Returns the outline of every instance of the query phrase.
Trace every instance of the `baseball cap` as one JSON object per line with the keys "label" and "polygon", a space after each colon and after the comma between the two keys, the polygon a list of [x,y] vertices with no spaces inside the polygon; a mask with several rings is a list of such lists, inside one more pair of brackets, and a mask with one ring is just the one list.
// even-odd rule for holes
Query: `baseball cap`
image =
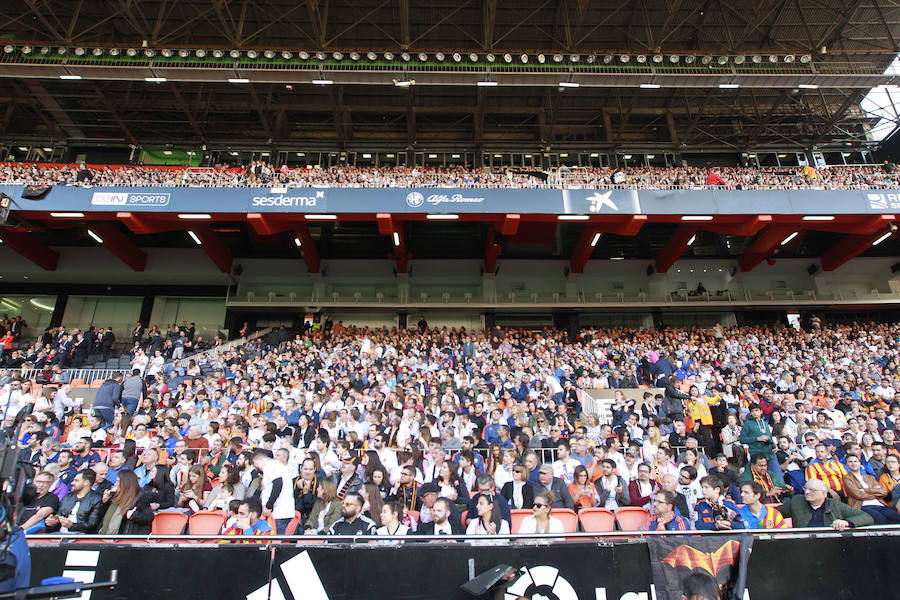
{"label": "baseball cap", "polygon": [[551,465],[545,463],[540,466],[539,471],[539,472],[544,473],[548,473],[553,474],[553,469]]}

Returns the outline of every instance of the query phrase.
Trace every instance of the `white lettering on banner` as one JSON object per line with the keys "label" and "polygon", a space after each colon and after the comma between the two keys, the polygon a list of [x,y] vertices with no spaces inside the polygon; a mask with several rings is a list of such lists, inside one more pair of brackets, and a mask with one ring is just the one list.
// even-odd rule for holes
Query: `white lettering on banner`
{"label": "white lettering on banner", "polygon": [[465,197],[460,194],[455,194],[451,196],[438,194],[428,195],[427,201],[429,204],[436,205],[444,203],[483,203],[485,199],[484,197]]}
{"label": "white lettering on banner", "polygon": [[552,595],[558,600],[578,600],[578,596],[572,585],[559,574],[559,570],[554,566],[523,567],[520,571],[521,575],[505,592],[505,600],[514,600],[522,596],[537,597],[537,589],[543,587],[549,588]]}
{"label": "white lettering on banner", "polygon": [[[647,592],[625,592],[620,598],[620,600],[649,600],[650,597]],[[607,600],[607,588],[599,587],[595,589],[595,600]],[[655,594],[653,599],[655,600]]]}
{"label": "white lettering on banner", "polygon": [[885,194],[875,193],[869,193],[867,196],[870,208],[878,210],[900,210],[900,194],[892,193]]}
{"label": "white lettering on banner", "polygon": [[170,193],[138,193],[116,192],[93,192],[91,202],[92,205],[109,206],[142,205],[153,206],[166,206],[170,203]]}
{"label": "white lettering on banner", "polygon": [[293,196],[281,194],[266,196],[256,196],[251,199],[251,206],[258,207],[316,207],[318,200],[324,199],[325,191],[317,191],[314,196]]}

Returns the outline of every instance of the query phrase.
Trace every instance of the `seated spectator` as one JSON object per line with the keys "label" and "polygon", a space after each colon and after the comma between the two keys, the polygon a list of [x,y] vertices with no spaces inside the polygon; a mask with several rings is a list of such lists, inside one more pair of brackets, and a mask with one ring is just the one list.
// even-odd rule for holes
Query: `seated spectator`
{"label": "seated spectator", "polygon": [[336,484],[330,479],[320,479],[316,489],[317,499],[304,523],[304,534],[308,535],[325,534],[337,520],[341,518],[342,510],[341,500],[337,498]]}
{"label": "seated spectator", "polygon": [[32,481],[35,488],[35,494],[29,502],[25,504],[19,514],[18,525],[28,533],[34,533],[43,532],[46,527],[44,521],[49,517],[58,513],[61,500],[50,490],[56,477],[45,471],[37,473]]}
{"label": "seated spectator", "polygon": [[540,533],[564,533],[564,527],[561,521],[550,514],[555,499],[552,492],[548,491],[540,491],[536,496],[532,507],[533,514],[525,517],[522,522],[519,529],[519,533],[523,534]]}
{"label": "seated spectator", "polygon": [[382,536],[404,536],[409,535],[411,531],[409,527],[400,521],[402,510],[402,506],[399,502],[394,501],[383,504],[381,508],[381,526],[376,530],[376,534]]}
{"label": "seated spectator", "polygon": [[173,507],[175,503],[175,489],[169,478],[168,468],[164,465],[156,464],[150,471],[148,483],[142,489],[146,494],[149,500],[151,509],[155,511],[168,509]]}
{"label": "seated spectator", "polygon": [[516,463],[513,469],[513,480],[505,483],[500,493],[506,500],[511,509],[528,509],[532,507],[534,499],[534,489],[528,480],[529,473],[527,467],[521,463]]}
{"label": "seated spectator", "polygon": [[534,486],[536,493],[544,490],[553,492],[554,499],[553,508],[563,508],[574,509],[574,502],[569,494],[568,489],[562,480],[553,476],[554,469],[550,464],[544,463],[539,467],[538,476],[538,483]]}
{"label": "seated spectator", "polygon": [[829,496],[829,488],[821,479],[809,479],[805,485],[803,495],[796,495],[778,508],[783,517],[791,518],[795,528],[818,527],[829,527],[839,531],[843,531],[848,528],[865,526],[874,524],[873,518],[869,514],[849,506]]}
{"label": "seated spectator", "polygon": [[764,491],[764,502],[776,504],[781,502],[781,496],[790,490],[775,471],[769,469],[769,459],[766,454],[758,453],[752,455],[749,463],[740,479],[741,483],[745,483],[749,481],[755,481],[763,487]]}
{"label": "seated spectator", "polygon": [[419,535],[426,536],[453,535],[462,535],[467,533],[459,521],[450,518],[451,513],[452,503],[445,498],[438,498],[435,502],[433,509],[433,520],[429,523],[424,524],[415,532]]}
{"label": "seated spectator", "polygon": [[150,533],[154,514],[150,506],[150,494],[143,492],[139,484],[137,476],[130,470],[121,471],[113,488],[104,492],[102,498],[103,503],[107,505],[99,532],[100,534],[111,535],[121,534],[126,535]]}
{"label": "seated spectator", "polygon": [[653,504],[655,515],[648,525],[646,530],[657,531],[683,531],[691,529],[689,521],[679,515],[675,514],[675,496],[671,491],[661,490],[655,494]]}
{"label": "seated spectator", "polygon": [[355,492],[351,492],[346,494],[341,503],[341,518],[334,522],[328,530],[328,535],[337,536],[345,536],[376,535],[376,525],[371,519],[362,514],[362,510],[364,501],[361,495]]}
{"label": "seated spectator", "polygon": [[510,533],[510,526],[508,522],[502,518],[499,506],[495,501],[495,496],[487,494],[481,494],[477,500],[476,511],[476,517],[470,520],[469,524],[466,531],[466,535],[504,535]]}
{"label": "seated spectator", "polygon": [[859,509],[871,516],[876,524],[900,523],[900,513],[887,502],[888,492],[873,476],[862,472],[860,458],[854,455],[848,455],[846,459],[846,466],[849,472],[844,476],[843,487],[848,498],[848,504],[855,509]]}
{"label": "seated spectator", "polygon": [[574,471],[573,482],[568,485],[568,489],[574,503],[576,509],[597,507],[600,503],[600,497],[594,483],[591,482],[587,470],[583,465],[579,464]]}
{"label": "seated spectator", "polygon": [[[228,526],[223,530],[222,534],[226,536],[259,536],[274,535],[275,532],[267,522],[261,518],[262,505],[258,498],[250,498],[243,499],[238,507],[237,518]],[[253,543],[245,540],[243,543]]]}
{"label": "seated spectator", "polygon": [[721,479],[714,475],[708,475],[700,480],[701,488],[703,497],[697,503],[695,507],[697,518],[695,525],[696,529],[713,530],[722,530],[741,529],[743,524],[738,514],[738,506],[732,501],[726,499],[724,493],[725,487]]}
{"label": "seated spectator", "polygon": [[758,483],[754,481],[741,484],[741,497],[744,504],[738,511],[744,529],[763,529],[786,528],[787,524],[781,514],[775,506],[761,503],[765,493],[764,488]]}
{"label": "seated spectator", "polygon": [[97,534],[103,514],[103,505],[101,495],[91,489],[97,475],[89,469],[82,469],[74,478],[71,491],[61,500],[58,513],[45,518],[45,523],[48,532]]}

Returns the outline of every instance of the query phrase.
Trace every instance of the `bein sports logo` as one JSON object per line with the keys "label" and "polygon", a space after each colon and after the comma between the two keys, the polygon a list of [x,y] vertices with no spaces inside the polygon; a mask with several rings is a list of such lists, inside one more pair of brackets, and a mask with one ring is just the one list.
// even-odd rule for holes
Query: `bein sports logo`
{"label": "bein sports logo", "polygon": [[406,202],[409,207],[414,208],[419,208],[424,204],[425,200],[424,195],[418,192],[410,192],[406,197]]}
{"label": "bein sports logo", "polygon": [[891,194],[869,193],[867,196],[870,208],[877,210],[900,210],[900,195],[896,194]]}
{"label": "bein sports logo", "polygon": [[170,193],[139,193],[117,192],[94,192],[91,201],[91,205],[108,206],[167,206],[170,201]]}

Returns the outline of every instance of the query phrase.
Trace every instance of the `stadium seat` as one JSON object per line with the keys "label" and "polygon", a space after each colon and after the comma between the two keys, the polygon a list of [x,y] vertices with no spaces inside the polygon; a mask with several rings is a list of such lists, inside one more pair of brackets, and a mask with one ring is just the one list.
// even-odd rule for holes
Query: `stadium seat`
{"label": "stadium seat", "polygon": [[163,512],[155,515],[151,525],[151,534],[158,535],[179,535],[183,533],[188,522],[188,518],[185,514],[178,512]]}
{"label": "stadium seat", "polygon": [[82,378],[75,378],[77,379],[72,379],[70,383],[74,387],[83,387],[84,385],[84,379]]}
{"label": "stadium seat", "polygon": [[615,530],[615,516],[612,511],[604,508],[585,508],[578,512],[578,519],[582,526],[582,529],[586,532],[610,532]]}
{"label": "stadium seat", "polygon": [[200,511],[190,516],[188,520],[188,531],[190,535],[214,535],[219,533],[225,521],[224,515],[218,511]]}
{"label": "stadium seat", "polygon": [[564,531],[567,533],[573,533],[577,531],[578,517],[574,510],[562,508],[563,509],[552,509],[550,514],[561,521],[564,527]]}
{"label": "stadium seat", "polygon": [[646,527],[651,518],[650,512],[640,507],[621,507],[615,510],[615,519],[622,531],[639,531]]}
{"label": "stadium seat", "polygon": [[420,517],[420,511],[417,511],[407,510],[407,514],[413,521],[418,522]]}
{"label": "stadium seat", "polygon": [[511,533],[515,534],[519,532],[523,520],[528,516],[532,515],[533,511],[530,509],[511,509],[511,521],[510,525]]}
{"label": "stadium seat", "polygon": [[102,379],[98,379],[94,381],[90,384],[91,389],[92,388],[98,388],[102,386],[104,382],[104,380]]}
{"label": "stadium seat", "polygon": [[462,511],[460,516],[463,527],[466,527],[467,523],[466,520],[468,516],[468,510],[463,510],[465,511]]}

